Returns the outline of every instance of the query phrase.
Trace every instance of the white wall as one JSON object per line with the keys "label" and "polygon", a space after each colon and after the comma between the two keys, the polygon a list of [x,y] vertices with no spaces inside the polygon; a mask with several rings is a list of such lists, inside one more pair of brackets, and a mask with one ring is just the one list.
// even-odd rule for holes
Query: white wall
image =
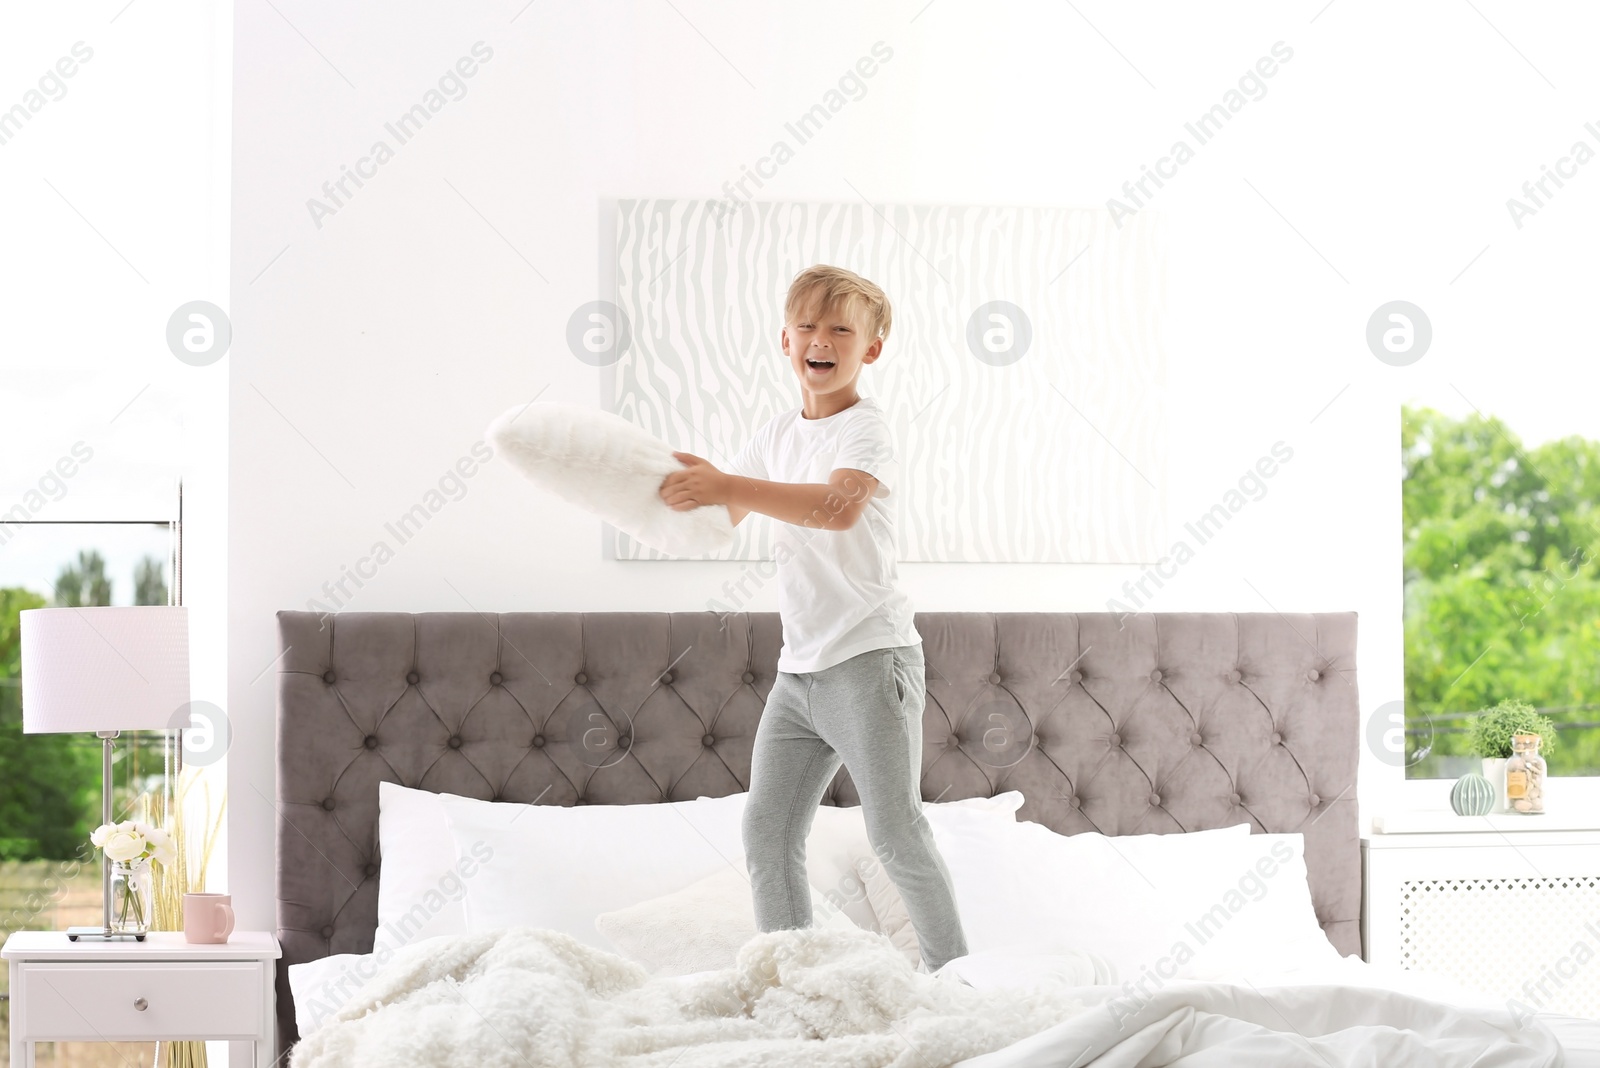
{"label": "white wall", "polygon": [[[1400,399],[1445,379],[1489,401],[1581,334],[1581,301],[1541,305],[1542,349],[1515,352],[1518,303],[1552,284],[1581,293],[1562,243],[1595,194],[1575,188],[1521,232],[1509,226],[1503,201],[1580,134],[1581,117],[1506,42],[1514,40],[1575,100],[1589,70],[1579,34],[1552,11],[1483,10],[1440,4],[1093,5],[934,3],[792,5],[792,15],[732,2],[455,5],[418,10],[369,2],[322,5],[296,1],[236,10],[230,595],[232,886],[243,924],[272,925],[274,611],[307,606],[471,448],[494,413],[529,397],[597,404],[599,374],[564,351],[568,314],[597,295],[599,200],[640,195],[717,196],[878,40],[895,50],[866,92],[760,190],[762,198],[1103,206],[1281,40],[1294,55],[1225,129],[1157,193],[1152,206],[1169,214],[1170,510],[1175,536],[1280,439],[1295,451],[1268,488],[1146,605],[1153,610],[1358,611],[1362,714],[1402,695],[1398,445]],[[347,603],[356,610],[698,610],[739,568],[737,564],[603,562],[597,522],[547,504],[502,466],[489,465]],[[905,584],[918,609],[1101,611],[1140,567],[903,565]],[[494,52],[453,101],[318,229],[306,205],[479,40]],[[1409,369],[1380,364],[1363,342],[1368,315],[1393,298],[1421,304],[1435,325],[1434,350]],[[1363,816],[1400,774],[1363,754]]]}

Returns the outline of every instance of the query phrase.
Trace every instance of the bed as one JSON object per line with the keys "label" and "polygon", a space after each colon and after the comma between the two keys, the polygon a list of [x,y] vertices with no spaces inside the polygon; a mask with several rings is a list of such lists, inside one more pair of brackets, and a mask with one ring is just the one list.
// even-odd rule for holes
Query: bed
{"label": "bed", "polygon": [[[281,946],[277,986],[280,1050],[300,1039],[289,968],[338,955],[371,954],[379,922],[379,786],[385,783],[459,799],[541,806],[637,806],[729,797],[747,790],[753,736],[774,674],[781,634],[776,613],[316,613],[279,612],[277,907]],[[1014,817],[1068,837],[1172,835],[1247,824],[1254,835],[1303,835],[1304,878],[1317,924],[1345,971],[1259,980],[1263,990],[1280,981],[1289,995],[1311,983],[1359,983],[1361,877],[1355,791],[1360,736],[1355,613],[1213,613],[1113,614],[932,612],[915,617],[927,661],[927,701],[923,726],[924,800],[944,804],[1020,794]],[[1571,1065],[1584,1045],[1600,1046],[1583,1021],[1561,1020]],[[823,803],[845,809],[859,803],[846,769],[841,769]],[[971,1065],[1035,1063],[994,1054]]]}

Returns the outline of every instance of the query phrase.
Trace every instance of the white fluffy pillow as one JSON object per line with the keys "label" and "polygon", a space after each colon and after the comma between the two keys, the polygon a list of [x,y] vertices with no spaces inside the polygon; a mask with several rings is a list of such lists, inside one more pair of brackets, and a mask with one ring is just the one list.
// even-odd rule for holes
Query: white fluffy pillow
{"label": "white fluffy pillow", "polygon": [[[757,933],[752,890],[741,856],[731,865],[678,891],[595,917],[596,929],[625,955],[641,964],[655,976],[672,976],[733,967],[739,949]],[[813,926],[855,931],[857,925],[813,891]]]}
{"label": "white fluffy pillow", "polygon": [[660,484],[669,473],[683,469],[669,445],[624,418],[596,408],[547,402],[535,402],[510,408],[491,423],[486,433],[492,448],[514,468],[546,490],[585,509],[649,547],[671,555],[692,556],[719,551],[732,543],[734,530],[725,505],[704,506],[681,512],[673,510],[659,496]]}

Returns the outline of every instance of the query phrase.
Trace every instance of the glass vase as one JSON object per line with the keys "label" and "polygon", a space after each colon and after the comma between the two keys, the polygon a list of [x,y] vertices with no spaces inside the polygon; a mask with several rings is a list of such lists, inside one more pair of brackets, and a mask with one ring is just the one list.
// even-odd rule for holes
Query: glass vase
{"label": "glass vase", "polygon": [[1512,736],[1513,754],[1506,764],[1506,797],[1512,812],[1528,814],[1542,814],[1544,810],[1543,794],[1547,768],[1546,761],[1540,754],[1541,736],[1534,733],[1517,733]]}
{"label": "glass vase", "polygon": [[130,861],[113,861],[111,876],[111,928],[114,933],[144,935],[150,930],[154,903],[153,876],[149,857]]}

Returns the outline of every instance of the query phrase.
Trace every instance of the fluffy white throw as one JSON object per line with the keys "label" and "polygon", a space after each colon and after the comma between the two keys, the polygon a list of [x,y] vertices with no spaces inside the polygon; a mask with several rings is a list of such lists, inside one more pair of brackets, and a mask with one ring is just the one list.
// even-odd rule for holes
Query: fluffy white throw
{"label": "fluffy white throw", "polygon": [[812,928],[759,934],[742,948],[732,969],[683,977],[650,978],[641,966],[550,929],[514,928],[500,932],[432,939],[405,948],[330,1021],[295,1046],[291,1068],[568,1068],[733,1068],[759,1064],[836,1068],[933,1068],[1010,1044],[1060,1021],[1082,1007],[1062,991],[976,990],[953,979],[920,974],[880,933]]}
{"label": "fluffy white throw", "polygon": [[1460,1007],[1394,989],[1368,986],[1360,974],[1289,985],[1180,981],[1112,987],[1077,954],[1034,963],[962,958],[949,966],[978,981],[978,988],[917,972],[881,933],[813,928],[758,934],[742,947],[733,968],[687,976],[649,978],[642,966],[549,929],[514,928],[496,933],[432,938],[403,948],[331,1021],[304,1037],[294,1050],[290,1068],[739,1068],[752,1065],[809,1068],[1057,1068],[1093,1064],[1095,1068],[1372,1068],[1550,1068],[1563,1062],[1559,1043],[1543,1023],[1518,1017],[1488,997]]}
{"label": "fluffy white throw", "polygon": [[538,401],[509,409],[490,423],[486,437],[498,455],[530,480],[565,500],[587,510],[651,548],[673,555],[690,556],[719,551],[732,543],[734,531],[726,506],[703,506],[681,512],[673,510],[658,495],[664,476],[683,467],[670,446],[622,417],[595,408]]}

